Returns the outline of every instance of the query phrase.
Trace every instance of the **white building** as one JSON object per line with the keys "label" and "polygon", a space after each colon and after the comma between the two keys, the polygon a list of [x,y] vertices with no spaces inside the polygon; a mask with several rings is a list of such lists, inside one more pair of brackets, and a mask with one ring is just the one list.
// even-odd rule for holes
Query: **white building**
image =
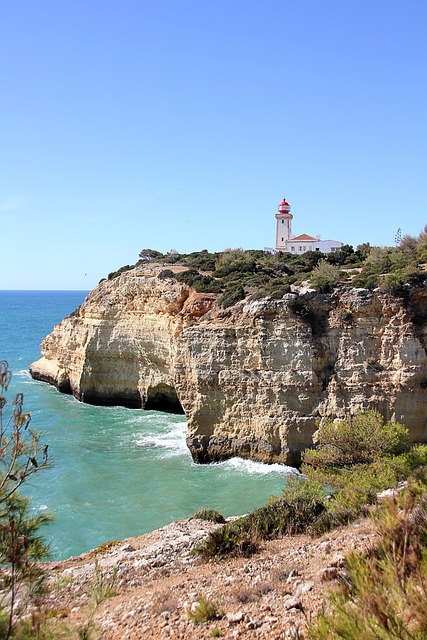
{"label": "white building", "polygon": [[297,254],[301,254],[307,251],[320,251],[324,253],[329,253],[339,250],[343,245],[343,243],[335,240],[321,240],[320,235],[312,236],[307,234],[303,234],[296,236],[292,235],[291,223],[294,216],[290,212],[291,207],[284,197],[278,208],[278,213],[275,215],[276,219],[276,251],[282,251]]}

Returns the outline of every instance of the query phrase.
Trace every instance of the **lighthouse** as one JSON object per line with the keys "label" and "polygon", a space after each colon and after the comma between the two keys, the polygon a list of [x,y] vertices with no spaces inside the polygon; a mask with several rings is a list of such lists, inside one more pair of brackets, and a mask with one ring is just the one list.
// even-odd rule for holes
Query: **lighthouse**
{"label": "lighthouse", "polygon": [[278,206],[278,211],[275,216],[276,218],[276,251],[287,251],[287,241],[291,239],[292,235],[291,230],[291,222],[293,218],[292,214],[290,212],[291,207],[284,197]]}
{"label": "lighthouse", "polygon": [[290,212],[291,207],[284,197],[278,206],[278,211],[275,215],[276,221],[276,251],[287,252],[293,254],[302,254],[309,251],[320,251],[323,253],[329,253],[337,251],[343,246],[343,242],[332,240],[321,240],[320,234],[314,237],[305,233],[297,236],[292,235],[291,224],[293,216]]}

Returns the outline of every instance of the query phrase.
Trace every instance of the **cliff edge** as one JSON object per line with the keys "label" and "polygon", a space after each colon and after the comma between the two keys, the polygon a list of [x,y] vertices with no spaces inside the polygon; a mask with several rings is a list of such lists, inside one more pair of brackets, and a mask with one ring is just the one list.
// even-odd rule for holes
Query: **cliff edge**
{"label": "cliff edge", "polygon": [[100,283],[73,314],[63,320],[42,342],[42,358],[29,367],[33,378],[45,381],[85,402],[185,412],[188,424],[187,444],[196,462],[210,462],[237,455],[265,462],[298,463],[301,451],[312,443],[319,421],[344,415],[368,408],[376,408],[388,419],[393,419],[407,425],[413,442],[427,442],[427,292],[425,287],[409,289],[405,299],[376,290],[341,288],[330,294],[312,292],[285,294],[282,299],[244,300],[227,309],[219,308],[214,294],[201,294],[174,279],[159,265],[143,265]]}

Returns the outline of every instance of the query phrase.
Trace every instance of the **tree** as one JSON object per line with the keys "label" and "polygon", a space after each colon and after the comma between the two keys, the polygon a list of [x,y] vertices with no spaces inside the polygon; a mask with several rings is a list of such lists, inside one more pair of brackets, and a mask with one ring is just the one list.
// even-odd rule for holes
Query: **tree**
{"label": "tree", "polygon": [[313,270],[310,279],[311,285],[323,293],[329,293],[340,281],[341,277],[339,269],[335,266],[322,259]]}
{"label": "tree", "polygon": [[156,259],[161,257],[163,255],[161,252],[151,249],[146,248],[148,249],[143,249],[139,254],[139,256],[143,261],[150,262]]}
{"label": "tree", "polygon": [[[24,412],[23,405],[24,398],[22,392],[16,395],[9,417],[5,416],[7,401],[5,396],[11,380],[11,374],[7,361],[0,361],[0,568],[0,575],[8,593],[7,608],[0,601],[0,636],[8,639],[12,635],[15,616],[21,612],[16,605],[18,593],[24,595],[25,588],[35,596],[39,595],[43,576],[41,571],[33,561],[44,556],[48,548],[38,534],[38,529],[52,518],[43,511],[32,516],[29,512],[29,499],[20,495],[19,488],[28,478],[49,466],[48,445],[43,446],[40,442],[40,435],[29,428],[31,417],[30,413]],[[25,597],[20,597],[20,607],[25,601]]]}

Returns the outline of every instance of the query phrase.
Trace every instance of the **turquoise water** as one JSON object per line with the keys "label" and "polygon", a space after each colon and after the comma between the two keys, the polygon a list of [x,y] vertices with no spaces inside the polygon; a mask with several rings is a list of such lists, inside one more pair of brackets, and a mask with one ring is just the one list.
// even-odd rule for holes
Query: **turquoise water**
{"label": "turquoise water", "polygon": [[33,478],[25,487],[35,509],[48,509],[55,513],[55,522],[45,529],[44,535],[51,544],[51,557],[58,559],[81,553],[104,542],[144,533],[169,523],[175,519],[187,517],[201,507],[215,508],[226,516],[241,514],[262,505],[272,493],[280,493],[290,468],[279,465],[268,466],[236,458],[214,465],[195,465],[185,445],[186,420],[183,416],[116,407],[96,407],[80,403],[73,398],[59,393],[52,386],[31,380],[28,371],[29,364],[40,356],[39,343],[63,317],[75,309],[83,300],[87,293],[73,291],[51,292],[0,291],[0,359],[7,359],[14,376],[8,394],[9,401],[18,390],[25,394],[25,408],[32,413],[32,428],[43,433],[43,441],[48,443],[53,465]]}

